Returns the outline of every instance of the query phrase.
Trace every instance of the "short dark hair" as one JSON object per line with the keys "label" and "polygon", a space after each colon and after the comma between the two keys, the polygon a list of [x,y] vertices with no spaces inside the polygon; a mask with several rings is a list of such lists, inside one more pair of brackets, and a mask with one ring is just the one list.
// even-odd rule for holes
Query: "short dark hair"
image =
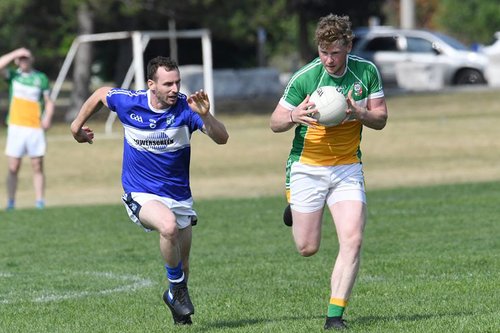
{"label": "short dark hair", "polygon": [[147,65],[147,79],[150,80],[155,80],[155,78],[158,68],[163,67],[168,71],[176,70],[178,71],[179,69],[177,64],[176,61],[168,57],[161,56],[157,56],[149,61]]}

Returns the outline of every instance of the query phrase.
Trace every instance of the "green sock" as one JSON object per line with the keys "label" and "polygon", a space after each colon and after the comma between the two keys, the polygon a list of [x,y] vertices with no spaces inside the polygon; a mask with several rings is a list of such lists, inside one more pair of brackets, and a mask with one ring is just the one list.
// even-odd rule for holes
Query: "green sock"
{"label": "green sock", "polygon": [[328,307],[328,312],[327,316],[330,317],[342,317],[346,306],[347,305],[347,301],[342,299],[332,298],[331,297]]}
{"label": "green sock", "polygon": [[328,307],[328,312],[327,316],[330,317],[342,317],[345,307],[340,306],[332,304],[329,304]]}

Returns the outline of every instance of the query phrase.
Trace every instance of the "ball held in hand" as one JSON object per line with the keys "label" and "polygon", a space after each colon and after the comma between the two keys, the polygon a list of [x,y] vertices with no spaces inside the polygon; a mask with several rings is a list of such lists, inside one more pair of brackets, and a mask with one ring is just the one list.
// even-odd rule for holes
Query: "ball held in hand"
{"label": "ball held in hand", "polygon": [[328,127],[340,124],[346,117],[346,111],[348,107],[345,96],[337,90],[337,88],[333,86],[324,86],[319,88],[311,94],[309,101],[315,103],[315,108],[319,111],[311,115],[317,120],[319,124]]}

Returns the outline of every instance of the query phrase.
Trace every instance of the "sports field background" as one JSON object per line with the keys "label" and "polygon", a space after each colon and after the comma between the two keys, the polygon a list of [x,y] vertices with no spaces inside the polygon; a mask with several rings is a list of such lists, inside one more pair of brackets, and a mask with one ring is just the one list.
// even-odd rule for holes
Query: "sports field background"
{"label": "sports field background", "polygon": [[[385,129],[378,131],[365,128],[363,133],[362,148],[368,190],[372,189],[496,180],[500,179],[500,141],[498,137],[500,125],[500,104],[498,100],[499,90],[481,89],[456,90],[440,94],[422,94],[388,96],[389,120]],[[230,135],[228,145],[218,146],[201,133],[194,133],[192,143],[192,164],[191,173],[193,193],[196,199],[270,196],[283,194],[285,161],[290,147],[293,131],[278,134],[272,133],[268,125],[270,115],[277,101],[272,99],[265,101],[244,101],[222,102],[217,105],[221,111],[217,115],[225,124]],[[91,125],[97,132],[94,145],[78,144],[72,139],[68,124],[58,123],[47,133],[49,147],[45,162],[47,182],[47,205],[51,206],[105,203],[119,203],[121,194],[120,176],[122,149],[122,134],[120,125],[117,121],[114,126],[114,134],[108,137],[104,133],[104,121],[109,111],[103,109],[101,114]],[[24,159],[21,172],[18,195],[18,207],[33,207],[34,200],[29,159]],[[6,161],[3,152],[0,156],[0,207],[5,207],[6,198],[5,189]],[[1,128],[0,147],[5,147],[5,128]]]}
{"label": "sports field background", "polygon": [[[324,222],[321,249],[314,257],[303,258],[295,250],[290,230],[282,222],[283,199],[279,197],[200,200],[195,204],[201,220],[194,229],[191,259],[190,291],[196,310],[191,327],[173,327],[171,315],[160,298],[167,285],[158,245],[158,233],[146,233],[128,220],[122,205],[100,205],[72,207],[50,207],[42,211],[23,209],[13,212],[0,212],[1,230],[0,255],[0,332],[13,333],[161,333],[165,332],[228,333],[297,333],[322,332],[329,296],[329,275],[339,246],[327,212]],[[495,333],[500,332],[500,301],[498,288],[500,281],[498,203],[500,199],[500,181],[448,185],[372,190],[367,193],[370,206],[360,272],[345,315],[351,333]]]}
{"label": "sports field background", "polygon": [[[199,133],[193,137],[192,179],[200,221],[194,229],[191,261],[190,292],[197,310],[191,327],[175,327],[161,296],[167,285],[156,233],[146,233],[129,221],[120,200],[121,134],[107,137],[102,134],[104,116],[94,124],[98,132],[94,145],[82,145],[72,141],[67,125],[57,125],[49,133],[49,152],[47,156],[48,208],[44,210],[22,209],[12,212],[0,211],[0,332],[47,333],[124,333],[183,332],[288,333],[321,332],[329,296],[329,276],[338,245],[334,229],[326,212],[320,252],[311,258],[301,258],[295,249],[290,230],[280,221],[283,208],[283,168],[293,133],[273,134],[268,128],[269,115],[276,102],[268,104],[246,102],[220,114],[231,135],[229,145],[217,146]],[[365,130],[363,148],[368,187],[369,212],[360,273],[346,315],[351,332],[393,332],[436,333],[477,332],[495,333],[500,331],[499,256],[500,176],[498,131],[500,114],[496,91],[474,91],[389,98],[390,122],[384,131]],[[33,199],[29,163],[25,159],[19,198],[22,207],[31,207]],[[5,177],[5,159],[2,155],[0,170]]]}

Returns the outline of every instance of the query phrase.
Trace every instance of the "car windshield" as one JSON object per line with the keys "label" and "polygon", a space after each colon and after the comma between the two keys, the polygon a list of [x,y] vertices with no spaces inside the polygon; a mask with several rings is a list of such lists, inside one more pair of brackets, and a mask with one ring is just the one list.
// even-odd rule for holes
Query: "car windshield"
{"label": "car windshield", "polygon": [[451,37],[438,32],[433,32],[434,35],[441,39],[452,47],[458,50],[463,50],[467,51],[468,50],[466,46],[457,40]]}

